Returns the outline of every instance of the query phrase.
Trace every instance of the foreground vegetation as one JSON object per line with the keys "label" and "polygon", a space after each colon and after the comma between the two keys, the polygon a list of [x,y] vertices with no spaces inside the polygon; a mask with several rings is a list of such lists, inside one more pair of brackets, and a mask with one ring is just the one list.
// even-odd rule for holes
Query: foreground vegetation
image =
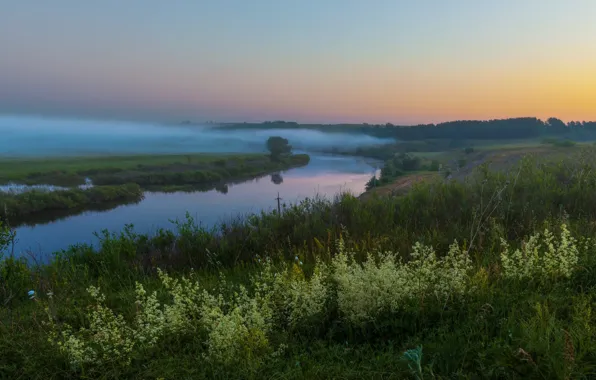
{"label": "foreground vegetation", "polygon": [[[347,194],[334,200],[312,199],[283,207],[282,214],[268,213],[224,224],[212,230],[205,230],[189,219],[177,222],[176,233],[162,230],[153,236],[137,235],[131,225],[120,234],[100,233],[99,247],[77,246],[58,254],[50,265],[37,266],[9,257],[1,263],[0,280],[0,377],[15,378],[402,378],[525,378],[588,379],[596,375],[596,334],[594,328],[596,253],[596,150],[586,147],[555,163],[528,156],[508,171],[492,171],[484,164],[466,181],[436,181],[419,184],[404,196],[360,201]],[[0,242],[10,245],[6,230]]]}

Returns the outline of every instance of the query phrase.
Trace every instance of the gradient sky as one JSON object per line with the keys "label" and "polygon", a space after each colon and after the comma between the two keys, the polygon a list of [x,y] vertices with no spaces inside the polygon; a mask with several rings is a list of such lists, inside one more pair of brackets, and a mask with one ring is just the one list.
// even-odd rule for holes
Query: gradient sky
{"label": "gradient sky", "polygon": [[483,119],[522,116],[559,117],[565,120],[596,120],[596,0],[408,0],[295,0],[220,0],[180,1],[174,0],[28,1],[0,0],[0,113],[178,121],[183,119],[228,121],[285,119],[306,122],[391,122],[404,124],[462,119]]}

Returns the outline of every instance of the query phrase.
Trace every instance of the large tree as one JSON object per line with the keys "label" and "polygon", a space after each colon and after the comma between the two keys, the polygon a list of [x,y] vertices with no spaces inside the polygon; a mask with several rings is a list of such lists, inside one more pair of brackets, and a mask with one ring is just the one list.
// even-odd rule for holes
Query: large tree
{"label": "large tree", "polygon": [[267,148],[270,152],[271,159],[276,160],[280,159],[283,155],[290,155],[292,150],[292,146],[288,144],[288,140],[279,136],[273,136],[268,139],[266,144]]}
{"label": "large tree", "polygon": [[547,120],[546,125],[551,131],[555,133],[559,133],[566,132],[568,129],[567,125],[561,120],[557,118],[552,117]]}

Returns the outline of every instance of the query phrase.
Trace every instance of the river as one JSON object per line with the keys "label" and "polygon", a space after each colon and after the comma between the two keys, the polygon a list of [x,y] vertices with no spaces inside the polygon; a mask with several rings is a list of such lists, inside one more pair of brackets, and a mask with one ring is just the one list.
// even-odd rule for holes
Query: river
{"label": "river", "polygon": [[311,161],[307,166],[288,170],[281,173],[282,182],[277,178],[268,176],[238,184],[229,184],[227,193],[216,191],[185,193],[146,193],[145,199],[136,204],[119,206],[107,211],[90,211],[51,222],[32,226],[22,226],[16,229],[17,236],[14,248],[15,255],[32,256],[41,261],[46,261],[52,253],[77,243],[95,244],[97,241],[93,233],[106,229],[112,232],[118,232],[127,224],[133,224],[136,232],[149,234],[159,228],[173,228],[171,220],[185,218],[186,211],[204,226],[208,227],[240,216],[276,208],[278,193],[284,203],[295,203],[307,197],[320,196],[331,198],[341,192],[347,191],[359,196],[365,189],[365,184],[374,172],[375,161],[353,157],[311,154]]}

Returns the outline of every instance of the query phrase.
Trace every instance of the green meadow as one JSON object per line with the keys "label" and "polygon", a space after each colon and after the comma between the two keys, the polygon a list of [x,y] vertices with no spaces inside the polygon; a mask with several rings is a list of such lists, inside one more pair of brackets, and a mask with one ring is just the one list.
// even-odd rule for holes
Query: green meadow
{"label": "green meadow", "polygon": [[282,207],[281,213],[263,213],[206,229],[190,217],[177,223],[173,231],[159,230],[151,235],[138,234],[131,225],[119,234],[98,230],[99,246],[78,245],[57,253],[49,264],[41,265],[10,257],[11,230],[5,228],[0,239],[5,255],[0,268],[0,378],[178,379],[183,378],[228,378],[469,379],[589,379],[596,376],[595,288],[596,258],[596,150],[590,146],[576,146],[557,157],[529,152],[504,166],[493,169],[489,160],[481,163],[462,179],[446,179],[439,175],[416,184],[398,196],[371,196],[361,200],[345,193],[332,200],[315,198]]}
{"label": "green meadow", "polygon": [[[0,215],[14,226],[29,222],[51,214],[69,212],[73,214],[89,209],[94,209],[110,204],[123,204],[142,201],[144,191],[204,191],[212,189],[228,182],[240,181],[295,167],[307,165],[310,158],[305,154],[292,155],[275,160],[264,154],[189,154],[185,155],[142,155],[87,157],[59,157],[30,159],[16,158],[0,158],[0,186],[12,183],[24,185],[50,185],[59,186],[64,188],[51,191],[41,188],[23,192],[0,192]],[[94,185],[90,188],[78,188],[89,180]]]}

